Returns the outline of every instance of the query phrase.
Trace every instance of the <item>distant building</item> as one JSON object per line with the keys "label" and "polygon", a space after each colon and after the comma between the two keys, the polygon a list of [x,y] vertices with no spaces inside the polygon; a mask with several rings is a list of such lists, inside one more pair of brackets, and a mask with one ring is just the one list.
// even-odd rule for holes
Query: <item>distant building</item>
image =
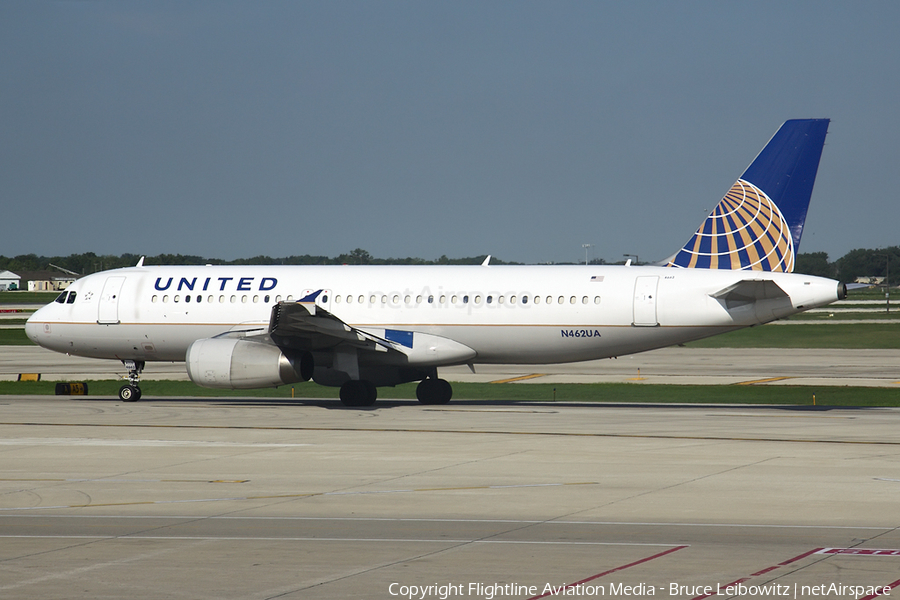
{"label": "distant building", "polygon": [[886,279],[883,277],[873,277],[861,276],[856,279],[855,282],[856,283],[868,285],[882,285]]}
{"label": "distant building", "polygon": [[18,275],[22,281],[18,289],[26,289],[27,286],[28,291],[60,291],[66,289],[69,285],[75,281],[76,277],[71,275],[64,274],[53,271],[36,271],[26,272],[22,271]]}
{"label": "distant building", "polygon": [[21,289],[20,283],[21,279],[19,275],[7,270],[0,271],[0,291],[13,290]]}

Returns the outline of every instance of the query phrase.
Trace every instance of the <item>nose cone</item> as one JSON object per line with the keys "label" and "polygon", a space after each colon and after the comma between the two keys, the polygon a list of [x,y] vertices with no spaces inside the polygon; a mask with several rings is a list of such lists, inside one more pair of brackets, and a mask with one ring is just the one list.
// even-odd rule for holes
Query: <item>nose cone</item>
{"label": "nose cone", "polygon": [[35,312],[26,322],[25,327],[25,332],[28,338],[37,345],[44,346],[41,342],[44,332],[49,333],[50,328],[50,324],[44,322],[46,317],[47,307],[43,307]]}

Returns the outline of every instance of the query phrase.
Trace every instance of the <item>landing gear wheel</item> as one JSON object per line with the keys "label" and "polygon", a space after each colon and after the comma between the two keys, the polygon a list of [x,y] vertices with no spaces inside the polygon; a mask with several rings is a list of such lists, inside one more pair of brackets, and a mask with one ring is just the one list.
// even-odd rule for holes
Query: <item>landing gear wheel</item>
{"label": "landing gear wheel", "polygon": [[123,359],[122,362],[128,371],[128,384],[121,387],[119,391],[119,399],[126,402],[132,402],[137,401],[141,398],[142,394],[140,387],[139,388],[140,375],[145,365],[145,361],[140,361],[128,359]]}
{"label": "landing gear wheel", "polygon": [[129,385],[125,385],[120,388],[119,392],[119,396],[120,400],[127,402],[134,402],[140,399],[142,394],[140,388],[136,386]]}
{"label": "landing gear wheel", "polygon": [[377,389],[371,382],[360,380],[351,380],[346,382],[341,386],[340,393],[341,402],[346,406],[351,407],[358,407],[371,406],[375,403],[377,396]]}
{"label": "landing gear wheel", "polygon": [[366,380],[362,382],[366,385],[367,397],[365,406],[372,406],[376,402],[377,396],[377,390],[376,386],[369,381]]}
{"label": "landing gear wheel", "polygon": [[428,405],[440,405],[449,403],[452,396],[452,387],[450,383],[442,379],[433,379],[429,378],[421,381],[417,387],[416,392],[417,398],[421,404]]}

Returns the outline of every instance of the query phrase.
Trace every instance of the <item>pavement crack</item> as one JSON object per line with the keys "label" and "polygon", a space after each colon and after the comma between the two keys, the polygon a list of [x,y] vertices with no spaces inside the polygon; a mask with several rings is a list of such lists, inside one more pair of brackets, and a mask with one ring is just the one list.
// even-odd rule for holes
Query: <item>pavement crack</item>
{"label": "pavement crack", "polygon": [[575,511],[549,519],[545,520],[547,523],[559,520],[571,518],[580,514],[600,509],[631,500],[698,482],[707,479],[762,464],[779,458],[781,457],[769,457],[744,464],[734,466],[711,473],[710,473],[656,488],[637,493],[626,497],[620,498],[595,506]]}

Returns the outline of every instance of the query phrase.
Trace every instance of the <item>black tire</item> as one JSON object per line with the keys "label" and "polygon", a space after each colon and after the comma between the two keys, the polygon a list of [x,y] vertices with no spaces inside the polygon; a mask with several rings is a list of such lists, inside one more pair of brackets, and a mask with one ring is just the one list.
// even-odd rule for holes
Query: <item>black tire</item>
{"label": "black tire", "polygon": [[138,387],[130,385],[125,385],[120,388],[119,393],[119,399],[125,402],[134,402],[140,399],[141,395],[140,389]]}
{"label": "black tire", "polygon": [[369,381],[363,381],[364,386],[365,385],[367,393],[367,397],[366,402],[363,406],[371,406],[375,404],[377,397],[377,390],[376,386]]}
{"label": "black tire", "polygon": [[340,389],[340,398],[342,403],[348,407],[360,407],[371,406],[375,403],[377,396],[377,391],[375,387],[371,382],[359,380],[352,380],[344,383]]}
{"label": "black tire", "polygon": [[421,381],[417,388],[416,392],[417,398],[421,404],[428,405],[441,405],[449,403],[452,396],[452,387],[450,383],[442,379],[432,379],[428,378]]}
{"label": "black tire", "polygon": [[438,385],[439,404],[445,404],[449,403],[452,397],[452,385],[448,381],[441,379],[437,379],[436,381]]}

